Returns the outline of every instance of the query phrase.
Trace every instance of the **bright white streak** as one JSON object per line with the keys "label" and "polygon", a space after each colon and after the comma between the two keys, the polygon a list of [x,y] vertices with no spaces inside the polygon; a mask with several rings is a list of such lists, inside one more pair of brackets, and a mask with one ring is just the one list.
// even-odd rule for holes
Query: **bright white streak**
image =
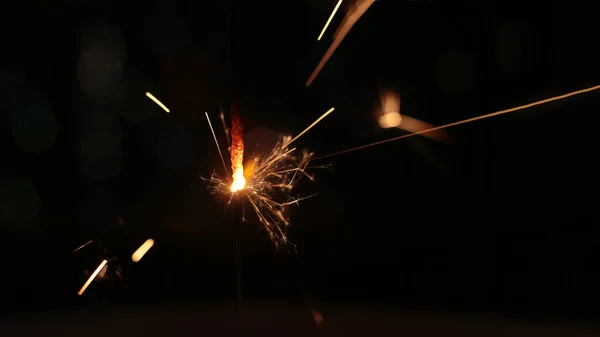
{"label": "bright white streak", "polygon": [[331,21],[335,15],[341,4],[343,0],[339,0],[337,4],[333,10],[331,14],[318,37],[318,40],[319,42],[327,29]]}
{"label": "bright white streak", "polygon": [[83,293],[87,288],[100,272],[108,262],[107,260],[103,260],[100,264],[88,279],[86,282],[79,291],[78,294],[80,297]]}
{"label": "bright white streak", "polygon": [[154,240],[152,239],[147,239],[132,255],[132,261],[135,262],[139,262],[148,251],[154,244]]}

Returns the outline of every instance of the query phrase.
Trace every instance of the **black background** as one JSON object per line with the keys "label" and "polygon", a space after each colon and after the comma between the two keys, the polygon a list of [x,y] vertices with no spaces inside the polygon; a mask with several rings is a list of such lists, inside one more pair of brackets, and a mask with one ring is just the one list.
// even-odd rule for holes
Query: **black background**
{"label": "black background", "polygon": [[[299,133],[323,112],[335,105],[336,111],[297,142],[318,156],[400,135],[402,130],[382,130],[377,125],[378,102],[381,91],[392,90],[400,93],[403,113],[439,125],[596,85],[600,81],[593,4],[556,2],[535,5],[516,1],[429,1],[378,0],[358,22],[311,87],[303,87],[306,80],[329,45],[348,4],[343,4],[321,42],[315,40],[336,1],[27,1],[2,5],[2,109],[5,112],[0,123],[0,182],[17,179],[32,182],[42,200],[35,219],[18,225],[5,221],[0,229],[0,306],[5,314],[17,315],[37,310],[167,303],[233,303],[236,299],[236,239],[239,241],[243,300],[317,303],[360,303],[359,305],[526,314],[532,317],[596,320],[599,278],[595,120],[599,100],[594,92],[503,116],[451,128],[452,142],[443,144],[418,136],[322,160],[331,170],[316,170],[317,182],[301,182],[298,192],[304,194],[320,193],[293,210],[290,239],[298,245],[298,254],[278,253],[256,222],[241,223],[241,206],[231,207],[210,195],[197,173],[205,176],[222,167],[203,112],[212,114],[217,133],[219,108],[229,109],[231,92],[237,92],[246,131],[265,127],[278,133]],[[126,51],[119,79],[110,89],[115,95],[89,99],[78,81],[81,50],[88,30],[116,26]],[[123,165],[119,173],[103,180],[89,177],[80,167],[82,110],[108,110],[121,136]],[[33,101],[51,107],[61,130],[53,146],[38,153],[26,152],[14,142],[11,119]],[[143,78],[153,85],[142,90],[136,108],[147,107],[144,90],[153,91],[172,110],[169,115],[150,104],[152,117],[142,123],[127,118],[120,94],[136,78]],[[454,94],[439,84],[438,59],[452,51],[470,54],[469,75],[461,73],[461,66],[446,66],[451,81],[471,80],[468,90]],[[104,256],[117,257],[127,289],[114,276],[93,284],[81,298],[75,293]],[[157,242],[141,264],[130,263],[130,254],[150,236]],[[507,24],[519,23],[528,30],[504,37],[501,33]],[[92,238],[95,242],[74,255],[72,250]]]}

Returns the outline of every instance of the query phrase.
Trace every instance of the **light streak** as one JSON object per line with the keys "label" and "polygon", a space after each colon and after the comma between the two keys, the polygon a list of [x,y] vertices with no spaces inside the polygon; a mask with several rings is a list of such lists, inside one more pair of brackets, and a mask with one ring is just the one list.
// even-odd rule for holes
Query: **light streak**
{"label": "light streak", "polygon": [[337,4],[334,8],[331,14],[318,37],[318,40],[319,42],[327,29],[331,21],[335,15],[341,4],[343,0],[339,0]]}
{"label": "light streak", "polygon": [[368,9],[374,2],[376,0],[363,0],[352,14],[348,15],[344,21],[340,26],[334,40],[305,84],[306,87],[310,86],[325,65],[346,36],[350,30],[353,26]]}
{"label": "light streak", "polygon": [[170,110],[161,102],[154,96],[149,92],[146,92],[146,96],[156,103],[158,105],[164,110],[168,113],[170,113]]}
{"label": "light streak", "polygon": [[81,296],[87,288],[100,272],[108,262],[107,260],[103,260],[100,264],[88,279],[79,291],[77,295]]}
{"label": "light streak", "polygon": [[217,139],[211,122],[207,112],[205,112],[205,115],[209,124],[216,146],[218,150],[219,155],[223,164],[225,172],[226,173],[228,172],[227,167],[227,166],[225,163],[224,157],[221,150]]}
{"label": "light streak", "polygon": [[95,240],[90,240],[74,250],[73,251],[72,253],[74,253],[80,250],[93,242]]}
{"label": "light streak", "polygon": [[288,146],[293,142],[295,141],[307,132],[313,127],[319,123],[320,121],[326,117],[335,110],[335,107],[333,107],[331,108],[321,116],[305,129],[295,137],[287,144]]}
{"label": "light streak", "polygon": [[322,156],[312,159],[313,161],[334,156],[359,150],[379,145],[414,136],[428,133],[463,124],[509,113],[526,109],[532,107],[564,99],[600,89],[600,85],[595,86],[546,99],[523,105],[475,117],[447,124],[430,128],[404,135],[364,145]]}
{"label": "light streak", "polygon": [[154,244],[154,240],[152,239],[148,239],[133,253],[131,258],[133,262],[139,262]]}

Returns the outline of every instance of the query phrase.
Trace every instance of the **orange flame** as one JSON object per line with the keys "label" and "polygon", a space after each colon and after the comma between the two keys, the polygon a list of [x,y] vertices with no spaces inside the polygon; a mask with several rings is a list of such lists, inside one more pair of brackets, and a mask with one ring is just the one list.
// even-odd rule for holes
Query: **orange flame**
{"label": "orange flame", "polygon": [[243,134],[243,129],[239,114],[235,106],[232,108],[231,120],[232,124],[231,131],[231,148],[230,152],[232,165],[233,179],[231,187],[231,192],[236,192],[244,188],[246,183],[244,175],[243,158],[244,151]]}

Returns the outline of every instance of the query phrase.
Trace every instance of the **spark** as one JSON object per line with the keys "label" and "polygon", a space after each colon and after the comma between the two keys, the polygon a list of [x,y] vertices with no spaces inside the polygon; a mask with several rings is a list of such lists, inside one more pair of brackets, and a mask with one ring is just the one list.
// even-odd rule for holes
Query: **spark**
{"label": "spark", "polygon": [[335,15],[341,4],[343,0],[339,0],[337,4],[333,10],[331,14],[321,32],[319,36],[318,35],[318,40],[319,42],[327,29],[331,21]]}
{"label": "spark", "polygon": [[308,88],[312,83],[338,47],[349,32],[353,26],[375,1],[376,0],[363,0],[357,7],[355,11],[348,15],[346,17],[343,22],[340,26],[332,43],[307,81],[305,85]]}
{"label": "spark", "polygon": [[[287,215],[289,207],[316,195],[316,194],[304,197],[292,197],[292,192],[297,182],[302,178],[315,179],[307,171],[307,166],[314,154],[307,151],[296,152],[296,148],[291,148],[290,145],[336,109],[331,108],[295,137],[287,136],[282,136],[270,152],[262,156],[256,156],[244,174],[242,163],[243,157],[243,141],[241,137],[242,130],[238,112],[234,109],[232,113],[231,144],[231,155],[232,169],[237,173],[241,167],[242,176],[233,174],[232,179],[225,179],[213,174],[210,179],[205,179],[213,193],[223,196],[231,202],[234,196],[242,196],[254,212],[259,222],[266,231],[276,247],[289,244],[287,233],[290,223]],[[236,183],[236,179],[242,179],[242,183]]]}
{"label": "spark", "polygon": [[74,253],[80,250],[93,242],[95,240],[91,240],[87,242],[80,246],[74,250],[73,251],[72,253]]}
{"label": "spark", "polygon": [[227,171],[227,167],[221,150],[217,139],[209,117],[207,112],[205,112],[206,117],[207,119],[212,133],[217,149],[222,162],[225,170],[226,173]]}
{"label": "spark", "polygon": [[148,239],[133,253],[131,258],[133,262],[139,262],[154,244],[154,240],[152,239]]}
{"label": "spark", "polygon": [[80,297],[83,293],[91,283],[102,270],[104,267],[108,262],[107,260],[103,260],[100,264],[88,279],[79,291],[78,294]]}
{"label": "spark", "polygon": [[575,91],[565,94],[553,97],[527,104],[479,116],[451,123],[439,126],[429,128],[408,134],[356,147],[326,155],[314,158],[313,161],[363,149],[383,144],[402,139],[417,135],[427,134],[428,133],[437,131],[451,127],[476,121],[509,113],[526,109],[536,106],[541,105],[555,101],[562,100],[574,96],[586,93],[600,89],[600,85],[595,86]]}
{"label": "spark", "polygon": [[335,107],[332,107],[320,117],[316,120],[304,130],[291,140],[288,145],[295,141],[317,124],[335,110]]}
{"label": "spark", "polygon": [[146,96],[156,103],[158,105],[164,110],[168,113],[170,113],[170,110],[161,102],[154,96],[149,92],[146,92]]}

